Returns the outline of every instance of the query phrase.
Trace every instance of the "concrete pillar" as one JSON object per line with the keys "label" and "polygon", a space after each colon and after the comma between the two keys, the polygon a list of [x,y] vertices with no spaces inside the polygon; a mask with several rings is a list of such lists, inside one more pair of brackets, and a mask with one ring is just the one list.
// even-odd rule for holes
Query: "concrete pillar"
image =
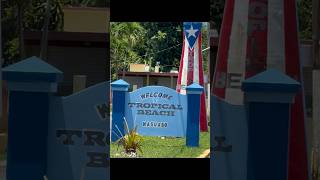
{"label": "concrete pillar", "polygon": [[126,94],[130,85],[126,82],[123,80],[118,80],[116,81],[111,83],[112,97],[112,122],[111,141],[113,142],[121,138],[121,134],[124,135],[125,133],[124,124],[125,110]]}
{"label": "concrete pillar", "polygon": [[271,69],[243,81],[242,85],[242,89],[245,93],[245,107],[247,112],[248,132],[248,140],[247,179],[250,180],[288,180],[288,167],[290,120],[290,108],[296,94],[301,88],[300,83],[279,71]]}
{"label": "concrete pillar", "polygon": [[47,158],[48,112],[49,114],[49,96],[57,91],[57,83],[62,80],[62,72],[53,67],[36,57],[32,57],[15,64],[14,64],[3,69],[3,79],[7,81],[8,85],[9,93],[8,147],[7,160],[7,180],[14,180],[23,179],[42,180],[46,174]]}
{"label": "concrete pillar", "polygon": [[186,145],[190,147],[197,147],[199,146],[199,142],[200,122],[200,95],[203,93],[204,89],[203,87],[196,83],[194,83],[186,87],[187,100],[188,104],[187,124],[186,139]]}

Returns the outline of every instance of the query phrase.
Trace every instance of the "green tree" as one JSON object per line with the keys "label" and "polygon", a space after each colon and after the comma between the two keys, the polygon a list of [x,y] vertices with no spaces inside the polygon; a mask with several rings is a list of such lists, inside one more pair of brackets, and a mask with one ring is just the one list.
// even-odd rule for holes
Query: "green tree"
{"label": "green tree", "polygon": [[[33,31],[40,30],[44,27],[45,16],[47,4],[45,1],[41,0],[33,0],[30,5],[24,16],[24,29]],[[63,29],[63,20],[64,22],[63,13],[63,9],[64,2],[60,0],[51,0],[50,16],[49,25],[49,30],[56,31],[62,31]]]}
{"label": "green tree", "polygon": [[13,0],[8,3],[14,8],[12,9],[16,10],[16,14],[17,12],[16,16],[17,24],[18,36],[19,42],[18,49],[20,57],[22,60],[25,56],[24,44],[23,27],[23,20],[24,12],[27,6],[29,6],[31,2],[31,0]]}
{"label": "green tree", "polygon": [[[4,64],[6,65],[11,64],[20,60],[24,58],[24,53],[23,30],[40,30],[43,28],[45,16],[46,6],[46,2],[43,0],[13,0],[9,1],[2,2],[2,27],[3,39],[2,43],[3,51],[3,56],[5,60]],[[49,26],[49,30],[61,30],[63,25],[63,16],[62,7],[64,3],[62,0],[51,0],[51,16]]]}
{"label": "green tree", "polygon": [[312,39],[312,0],[301,0],[299,1],[298,2],[298,13],[299,25],[300,39]]}
{"label": "green tree", "polygon": [[127,70],[130,63],[143,63],[144,59],[138,54],[137,49],[141,49],[141,46],[144,44],[146,31],[140,24],[141,23],[133,22],[126,23],[120,22],[111,22],[110,41],[111,63],[111,70],[112,80],[116,80],[116,73],[121,70]]}
{"label": "green tree", "polygon": [[[163,22],[159,23],[154,22],[132,23],[113,23],[111,25],[111,68],[112,80],[115,80],[117,71],[122,70],[128,70],[128,63],[145,63],[154,67],[157,62],[160,62],[161,71],[166,72],[174,68],[178,69],[180,64],[183,37],[182,36],[182,23],[167,23]],[[208,23],[203,23],[202,34],[202,49],[208,48]],[[207,66],[208,50],[203,53],[203,61],[204,71],[207,71]]]}
{"label": "green tree", "polygon": [[225,0],[211,0],[210,13],[210,21],[214,22],[215,27],[219,32],[221,27],[223,16],[224,7],[225,3]]}
{"label": "green tree", "polygon": [[[202,50],[203,50],[209,47],[209,36],[208,31],[209,27],[209,23],[205,22],[204,24],[203,22],[202,31]],[[208,63],[209,49],[207,50],[202,52],[203,62],[203,68],[204,72],[208,72]]]}
{"label": "green tree", "polygon": [[149,61],[150,66],[154,66],[159,61],[162,68],[161,71],[168,71],[174,67],[178,68],[179,66],[181,53],[182,43],[182,23],[172,22],[145,22],[141,25],[147,30],[146,38],[148,39],[140,51],[139,54],[146,57]]}

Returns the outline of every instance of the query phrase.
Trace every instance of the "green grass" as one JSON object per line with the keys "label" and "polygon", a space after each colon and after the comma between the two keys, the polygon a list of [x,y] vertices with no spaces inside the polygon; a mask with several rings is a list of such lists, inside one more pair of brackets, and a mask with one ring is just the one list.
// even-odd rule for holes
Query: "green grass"
{"label": "green grass", "polygon": [[[144,141],[142,144],[142,149],[143,153],[138,152],[138,157],[145,158],[195,158],[202,154],[205,150],[210,148],[210,132],[201,132],[200,135],[199,147],[186,147],[185,142],[186,144],[186,138],[174,138],[166,137],[164,140],[159,137],[144,136]],[[111,158],[124,158],[123,152],[123,148],[112,142],[111,146],[110,151]]]}

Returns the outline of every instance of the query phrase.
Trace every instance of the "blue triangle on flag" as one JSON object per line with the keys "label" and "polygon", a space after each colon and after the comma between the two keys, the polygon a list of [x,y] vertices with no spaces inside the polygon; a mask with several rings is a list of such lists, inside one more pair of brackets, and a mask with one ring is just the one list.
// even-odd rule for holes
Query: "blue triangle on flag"
{"label": "blue triangle on flag", "polygon": [[202,23],[200,22],[185,22],[183,23],[184,29],[185,37],[188,42],[188,43],[190,47],[190,48],[194,48],[193,47],[198,37],[200,32],[201,32]]}

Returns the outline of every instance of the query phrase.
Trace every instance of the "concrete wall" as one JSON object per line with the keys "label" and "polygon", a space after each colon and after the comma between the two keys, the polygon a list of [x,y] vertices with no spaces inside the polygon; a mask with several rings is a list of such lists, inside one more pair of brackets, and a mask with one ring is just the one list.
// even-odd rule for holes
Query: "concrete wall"
{"label": "concrete wall", "polygon": [[[133,85],[137,85],[137,88],[140,88],[144,86],[144,78],[142,77],[128,76],[126,76],[122,79],[125,81],[129,83],[131,87],[130,87],[131,89]],[[120,76],[119,78],[121,78]]]}
{"label": "concrete wall", "polygon": [[303,84],[305,95],[306,108],[306,112],[308,117],[312,116],[312,68],[313,64],[312,53],[312,42],[310,41],[301,41],[300,46],[300,55],[302,66],[302,76]]}
{"label": "concrete wall", "polygon": [[69,32],[93,32],[104,33],[109,32],[109,25],[110,17],[110,9],[108,8],[89,8],[70,7],[62,9],[64,10],[64,31]]}
{"label": "concrete wall", "polygon": [[[107,60],[108,56],[106,48],[84,47],[62,46],[49,46],[48,51],[48,58],[47,62],[52,65],[64,72],[64,78],[63,82],[59,85],[59,89],[58,93],[61,95],[68,95],[72,93],[73,87],[73,75],[87,75],[87,87],[107,80]],[[35,45],[31,45],[26,47],[27,56],[38,55],[39,50],[39,46]]]}
{"label": "concrete wall", "polygon": [[173,85],[172,87],[171,84],[171,78],[158,78],[158,84],[162,86],[170,87],[171,88],[176,89],[177,79],[178,78],[173,78],[172,86]]}
{"label": "concrete wall", "polygon": [[[174,77],[173,80],[173,87],[171,87],[171,78],[169,77],[157,77],[151,76],[149,79],[149,84],[150,86],[153,85],[169,87],[169,88],[176,89],[177,78]],[[118,78],[121,78],[130,84],[132,89],[133,84],[134,85],[138,85],[137,88],[141,88],[142,87],[147,86],[147,79],[146,77],[138,76],[125,76],[124,78],[120,77]]]}

